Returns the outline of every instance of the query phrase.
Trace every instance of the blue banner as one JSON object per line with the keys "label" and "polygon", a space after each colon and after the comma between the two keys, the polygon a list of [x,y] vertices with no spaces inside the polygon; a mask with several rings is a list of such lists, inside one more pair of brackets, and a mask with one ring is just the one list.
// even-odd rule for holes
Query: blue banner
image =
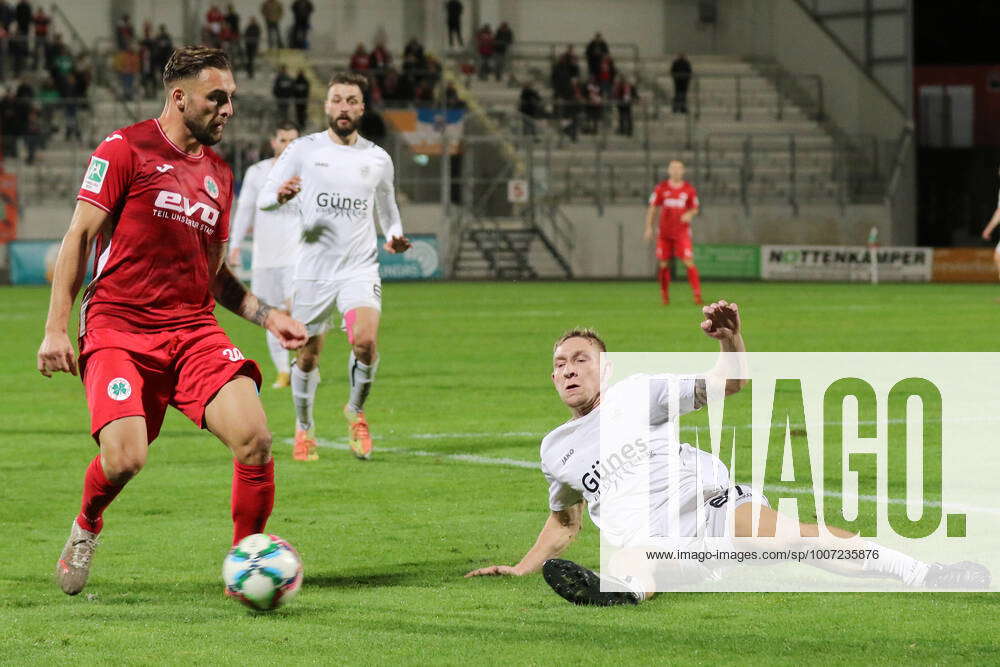
{"label": "blue banner", "polygon": [[[35,241],[13,241],[8,244],[8,257],[11,284],[18,285],[42,285],[51,284],[53,272],[61,241],[47,240]],[[88,259],[88,267],[85,282],[89,282],[92,276],[92,261]]]}

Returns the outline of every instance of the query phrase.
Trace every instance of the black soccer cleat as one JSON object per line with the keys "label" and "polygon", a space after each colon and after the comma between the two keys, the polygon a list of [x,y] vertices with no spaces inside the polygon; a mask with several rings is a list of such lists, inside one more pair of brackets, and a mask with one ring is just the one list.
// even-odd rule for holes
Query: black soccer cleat
{"label": "black soccer cleat", "polygon": [[935,589],[959,589],[982,590],[988,589],[991,582],[991,573],[984,565],[969,561],[963,561],[958,563],[948,564],[932,563],[924,581],[925,587]]}
{"label": "black soccer cleat", "polygon": [[569,560],[559,559],[549,559],[544,562],[542,572],[544,579],[556,593],[566,600],[577,605],[602,606],[635,605],[640,602],[639,598],[634,592],[602,592],[600,575]]}

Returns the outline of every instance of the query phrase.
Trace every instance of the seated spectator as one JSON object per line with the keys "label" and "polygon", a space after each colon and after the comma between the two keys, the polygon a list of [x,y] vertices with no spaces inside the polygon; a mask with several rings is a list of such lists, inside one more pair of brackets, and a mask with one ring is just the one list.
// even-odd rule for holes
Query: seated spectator
{"label": "seated spectator", "polygon": [[614,99],[618,107],[619,119],[618,133],[625,136],[633,136],[632,104],[639,100],[639,95],[634,85],[625,76],[619,77],[614,89]]}
{"label": "seated spectator", "polygon": [[466,105],[465,101],[460,98],[455,87],[452,83],[448,83],[444,92],[444,102],[446,109],[464,109]]}
{"label": "seated spectator", "polygon": [[536,135],[535,119],[544,118],[545,114],[544,104],[541,96],[534,87],[532,81],[527,81],[522,88],[520,95],[518,109],[522,116],[523,126],[523,131],[525,135]]}
{"label": "seated spectator", "polygon": [[601,89],[596,76],[592,76],[587,83],[584,92],[587,112],[586,116],[587,122],[582,131],[586,134],[597,134],[598,130],[603,114],[604,100]]}
{"label": "seated spectator", "polygon": [[602,96],[607,99],[610,98],[616,75],[616,70],[613,59],[608,55],[604,55],[598,65],[596,76],[597,82],[601,89]]}
{"label": "seated spectator", "polygon": [[507,22],[502,22],[498,28],[494,37],[495,47],[495,78],[497,81],[501,80],[502,74],[506,69],[508,52],[514,40],[513,32]]}
{"label": "seated spectator", "polygon": [[354,72],[361,73],[366,73],[370,68],[371,64],[369,55],[363,43],[359,42],[349,62],[349,69]]}
{"label": "seated spectator", "polygon": [[494,36],[489,24],[484,24],[481,29],[477,32],[476,37],[477,49],[479,57],[479,80],[486,80],[493,66],[493,60],[495,52],[495,41]]}

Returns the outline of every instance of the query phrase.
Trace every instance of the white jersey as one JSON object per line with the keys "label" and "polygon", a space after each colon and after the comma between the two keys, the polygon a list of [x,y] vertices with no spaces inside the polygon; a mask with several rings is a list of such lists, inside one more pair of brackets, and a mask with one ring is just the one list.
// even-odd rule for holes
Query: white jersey
{"label": "white jersey", "polygon": [[[649,511],[654,535],[694,535],[695,507],[729,488],[728,471],[718,458],[678,441],[673,431],[674,416],[669,413],[669,387],[674,384],[670,377],[635,375],[628,380],[649,380],[650,393],[649,410],[650,423],[649,442],[637,441],[620,449],[623,455],[619,461],[601,461],[601,406],[584,416],[568,421],[546,435],[541,442],[541,467],[549,486],[549,508],[554,511],[563,510],[584,500],[594,523],[601,529],[601,489],[608,481],[628,472],[626,466],[642,457],[649,458],[648,503],[641,508]],[[705,386],[702,380],[682,378],[675,379],[678,388],[677,411],[682,415],[699,409],[706,403]],[[680,523],[666,520],[668,507],[679,509]]]}
{"label": "white jersey", "polygon": [[373,218],[377,218],[386,238],[403,235],[393,186],[394,170],[391,159],[385,151],[360,135],[354,145],[342,145],[334,142],[327,131],[302,136],[288,145],[271,170],[257,201],[258,208],[269,209],[277,207],[277,189],[295,175],[301,178],[301,189],[294,199],[299,201],[303,243],[295,275],[295,279],[340,280],[357,276],[378,275],[376,235]]}
{"label": "white jersey", "polygon": [[264,269],[290,267],[296,264],[301,244],[301,229],[298,204],[294,199],[276,210],[264,211],[257,207],[256,201],[267,179],[267,175],[275,161],[274,157],[252,164],[245,172],[237,204],[230,240],[231,247],[238,247],[249,232],[253,232],[253,269]]}

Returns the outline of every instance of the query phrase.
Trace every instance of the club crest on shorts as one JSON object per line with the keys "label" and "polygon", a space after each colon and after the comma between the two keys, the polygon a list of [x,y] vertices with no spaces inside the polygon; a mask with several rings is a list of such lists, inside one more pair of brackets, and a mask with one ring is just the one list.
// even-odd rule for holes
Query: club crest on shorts
{"label": "club crest on shorts", "polygon": [[211,175],[206,175],[204,179],[204,187],[207,193],[214,199],[218,199],[219,193],[219,189],[217,183]]}
{"label": "club crest on shorts", "polygon": [[112,400],[119,401],[123,401],[130,397],[132,392],[130,383],[125,378],[119,377],[111,380],[107,387],[107,394]]}

